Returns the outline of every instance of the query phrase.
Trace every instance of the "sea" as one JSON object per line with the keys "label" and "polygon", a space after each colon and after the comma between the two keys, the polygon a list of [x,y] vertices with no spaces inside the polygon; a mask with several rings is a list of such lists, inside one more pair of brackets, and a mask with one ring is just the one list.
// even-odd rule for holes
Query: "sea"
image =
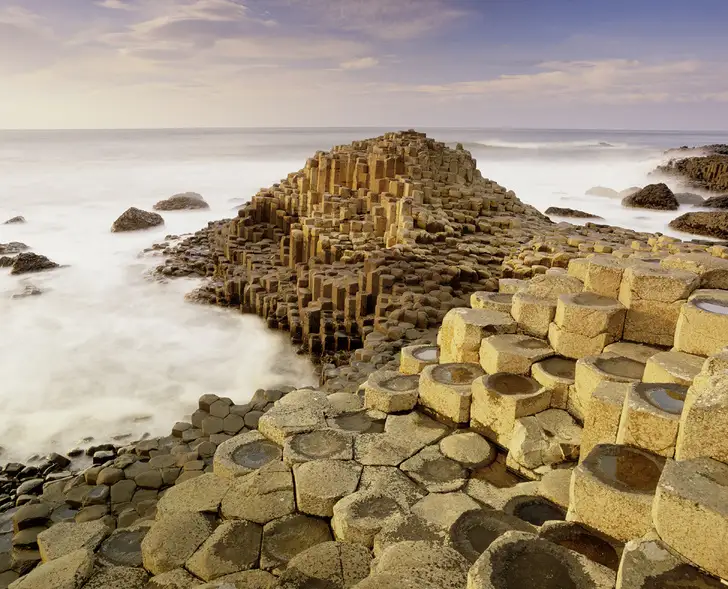
{"label": "sea", "polygon": [[[169,234],[179,235],[201,229],[208,221],[229,217],[260,188],[269,186],[302,167],[316,151],[397,129],[351,128],[288,129],[231,129],[0,131],[0,242],[19,241],[66,267],[47,273],[11,277],[8,269],[0,269],[0,463],[54,451],[63,452],[83,444],[167,434],[174,423],[190,415],[200,394],[214,393],[244,404],[258,388],[317,383],[313,367],[304,357],[296,355],[285,335],[268,330],[260,319],[231,310],[187,303],[183,296],[198,284],[194,279],[154,282],[147,274],[161,259],[141,252]],[[728,133],[496,129],[418,129],[454,147],[458,141],[473,154],[483,175],[515,191],[519,198],[543,211],[550,206],[577,208],[602,216],[607,223],[644,231],[671,233],[666,224],[680,213],[623,209],[617,199],[584,195],[591,186],[603,186],[619,190],[656,181],[647,175],[664,159],[669,148],[728,142]],[[210,210],[164,212],[164,227],[130,234],[111,234],[110,224],[130,205],[149,210],[156,201],[187,190],[200,193],[210,205]],[[29,284],[42,289],[42,295],[15,299]],[[17,215],[25,216],[26,224],[2,225],[2,221]]]}

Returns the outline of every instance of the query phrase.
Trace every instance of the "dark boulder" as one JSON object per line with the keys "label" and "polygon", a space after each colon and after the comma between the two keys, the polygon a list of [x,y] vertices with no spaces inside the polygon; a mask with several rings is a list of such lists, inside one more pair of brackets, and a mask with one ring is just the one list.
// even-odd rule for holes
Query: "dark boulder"
{"label": "dark boulder", "polygon": [[589,213],[574,209],[568,208],[553,207],[549,207],[545,212],[546,215],[550,215],[563,217],[582,218],[586,218],[601,219],[602,217]]}
{"label": "dark boulder", "polygon": [[676,230],[698,235],[713,237],[721,239],[728,239],[728,212],[717,211],[715,212],[691,212],[684,214],[670,222],[669,226]]}
{"label": "dark boulder", "polygon": [[154,210],[170,211],[177,210],[209,209],[209,205],[200,194],[193,192],[188,192],[184,193],[180,193],[161,201],[157,202],[153,207]]}
{"label": "dark boulder", "polygon": [[679,204],[702,206],[704,205],[705,199],[701,196],[697,194],[688,192],[682,192],[680,193],[675,193],[674,195],[677,200]]}
{"label": "dark boulder", "polygon": [[651,184],[632,195],[627,197],[622,200],[622,205],[626,207],[635,208],[642,208],[658,210],[678,210],[679,204],[673,192],[663,183],[658,184]]}
{"label": "dark boulder", "polygon": [[45,256],[29,252],[24,252],[15,257],[11,272],[14,275],[38,272],[58,268],[58,264],[50,260]]}
{"label": "dark boulder", "polygon": [[12,267],[14,263],[15,259],[15,257],[5,256],[0,256],[0,268]]}
{"label": "dark boulder", "polygon": [[702,203],[702,206],[711,208],[724,209],[728,209],[728,194],[723,195],[711,197],[706,200]]}
{"label": "dark boulder", "polygon": [[111,232],[121,232],[141,230],[156,227],[164,224],[163,218],[158,214],[141,210],[135,207],[131,207],[124,212],[113,224],[111,228]]}
{"label": "dark boulder", "polygon": [[26,219],[22,216],[16,216],[4,222],[3,224],[19,224],[26,223]]}

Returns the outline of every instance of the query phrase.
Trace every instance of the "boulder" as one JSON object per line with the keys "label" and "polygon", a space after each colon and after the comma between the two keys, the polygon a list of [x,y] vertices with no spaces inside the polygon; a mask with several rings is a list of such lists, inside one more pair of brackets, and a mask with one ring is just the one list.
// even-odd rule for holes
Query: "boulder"
{"label": "boulder", "polygon": [[51,261],[45,256],[36,254],[29,252],[24,252],[16,256],[13,263],[11,274],[16,275],[43,271],[58,268],[58,264]]}
{"label": "boulder", "polygon": [[635,208],[642,208],[658,210],[678,210],[679,204],[672,191],[663,183],[649,185],[630,196],[626,197],[622,201],[622,205],[626,207]]}
{"label": "boulder", "polygon": [[166,211],[179,210],[208,209],[209,205],[200,194],[193,192],[185,192],[176,194],[166,199],[157,202],[153,207],[154,210]]}
{"label": "boulder", "polygon": [[563,217],[580,218],[586,218],[601,219],[602,217],[586,212],[574,209],[568,208],[552,207],[548,207],[545,212],[546,215],[550,215]]}
{"label": "boulder", "polygon": [[163,218],[158,214],[141,210],[135,207],[131,207],[113,222],[111,229],[112,232],[123,232],[147,229],[165,224]]}
{"label": "boulder", "polygon": [[598,196],[612,198],[617,198],[621,195],[615,190],[607,187],[597,186],[598,187],[593,187],[587,190],[585,194],[592,196]]}
{"label": "boulder", "polygon": [[11,224],[21,224],[26,223],[26,219],[22,216],[16,216],[14,217],[9,219],[2,224],[6,225]]}
{"label": "boulder", "polygon": [[693,205],[700,206],[704,206],[705,199],[701,196],[697,194],[688,192],[683,192],[679,193],[675,193],[674,195],[677,200],[679,204]]}
{"label": "boulder", "polygon": [[701,206],[712,208],[723,209],[728,209],[728,194],[723,194],[725,195],[711,197],[706,200],[704,200]]}
{"label": "boulder", "polygon": [[673,229],[687,233],[723,239],[728,239],[728,212],[717,212],[691,212],[683,214],[670,222],[669,226]]}

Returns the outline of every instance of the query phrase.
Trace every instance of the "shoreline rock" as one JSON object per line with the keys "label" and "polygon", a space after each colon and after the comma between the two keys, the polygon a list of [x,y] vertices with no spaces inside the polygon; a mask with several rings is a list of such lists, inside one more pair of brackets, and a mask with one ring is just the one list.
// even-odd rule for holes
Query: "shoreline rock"
{"label": "shoreline rock", "polygon": [[627,197],[622,200],[622,206],[633,208],[641,208],[657,210],[677,210],[679,207],[679,203],[672,191],[663,183],[651,184]]}
{"label": "shoreline rock", "polygon": [[728,239],[728,211],[724,212],[715,211],[717,212],[691,212],[683,214],[670,222],[669,226],[674,229],[687,233],[722,239]]}
{"label": "shoreline rock", "polygon": [[201,209],[209,209],[209,205],[200,194],[193,192],[187,192],[174,195],[166,199],[157,202],[153,207],[154,210],[163,211],[188,210]]}
{"label": "shoreline rock", "polygon": [[[678,157],[672,158],[665,164],[658,166],[654,173],[681,178],[690,186],[714,192],[725,192],[728,188],[728,148],[724,145],[712,145],[699,148],[688,148],[666,152],[670,155],[678,155]],[[692,155],[697,151],[701,155]]]}
{"label": "shoreline rock", "polygon": [[602,219],[602,217],[586,212],[574,209],[568,208],[552,207],[548,207],[545,212],[546,215],[551,215],[563,217],[582,218]]}
{"label": "shoreline rock", "polygon": [[21,252],[13,259],[13,263],[11,271],[11,275],[16,275],[40,272],[55,269],[60,267],[60,265],[50,260],[45,256],[29,252]]}
{"label": "shoreline rock", "polygon": [[130,207],[112,223],[111,232],[124,232],[144,230],[153,228],[165,224],[162,216],[157,213],[144,211],[135,207]]}
{"label": "shoreline rock", "polygon": [[705,200],[700,206],[711,208],[724,209],[728,209],[728,194],[724,195],[711,197]]}
{"label": "shoreline rock", "polygon": [[2,224],[8,225],[11,224],[23,224],[27,222],[25,218],[22,216],[16,216],[9,219]]}

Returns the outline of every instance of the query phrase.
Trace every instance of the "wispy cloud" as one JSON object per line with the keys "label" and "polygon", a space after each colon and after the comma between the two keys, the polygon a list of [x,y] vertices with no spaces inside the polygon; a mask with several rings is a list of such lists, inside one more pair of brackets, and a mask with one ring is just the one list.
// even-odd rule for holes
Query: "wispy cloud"
{"label": "wispy cloud", "polygon": [[121,10],[132,11],[137,9],[136,5],[124,0],[100,0],[96,2],[96,5],[105,8],[113,10]]}
{"label": "wispy cloud", "polygon": [[364,58],[355,59],[343,62],[340,64],[340,68],[344,70],[358,70],[369,69],[375,67],[379,65],[379,59],[372,57],[362,57]]}

